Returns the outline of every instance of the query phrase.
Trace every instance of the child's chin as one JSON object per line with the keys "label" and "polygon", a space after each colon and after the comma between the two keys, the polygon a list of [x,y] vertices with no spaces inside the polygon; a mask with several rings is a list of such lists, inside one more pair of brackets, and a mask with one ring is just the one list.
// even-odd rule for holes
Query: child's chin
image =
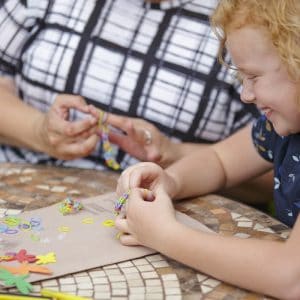
{"label": "child's chin", "polygon": [[294,132],[292,132],[289,130],[287,129],[289,128],[285,128],[278,126],[277,127],[274,123],[273,125],[274,129],[277,134],[284,137],[285,136],[287,136],[291,134],[294,134]]}

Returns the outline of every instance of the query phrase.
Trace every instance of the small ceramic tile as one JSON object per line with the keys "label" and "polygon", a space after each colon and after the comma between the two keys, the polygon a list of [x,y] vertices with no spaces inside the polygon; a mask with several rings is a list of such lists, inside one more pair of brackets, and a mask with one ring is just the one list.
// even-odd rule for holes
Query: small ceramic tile
{"label": "small ceramic tile", "polygon": [[139,272],[137,268],[135,267],[131,267],[127,268],[123,268],[122,270],[125,274],[138,273]]}
{"label": "small ceramic tile", "polygon": [[103,277],[92,277],[92,282],[95,284],[105,284],[109,282],[107,278]]}
{"label": "small ceramic tile", "polygon": [[145,296],[145,299],[148,300],[163,300],[165,298],[162,294],[158,293],[149,293],[148,295],[148,292]]}
{"label": "small ceramic tile", "polygon": [[61,289],[60,287],[61,292],[75,292],[77,291],[77,287],[76,284],[70,284],[68,285],[61,285]]}
{"label": "small ceramic tile", "polygon": [[72,189],[74,190],[69,190],[67,193],[71,195],[79,195],[82,193],[80,191],[76,190]]}
{"label": "small ceramic tile", "polygon": [[32,174],[38,172],[34,169],[30,168],[27,168],[23,170],[22,173],[23,174]]}
{"label": "small ceramic tile", "polygon": [[165,288],[170,287],[180,287],[179,281],[177,280],[174,280],[170,281],[164,281],[163,284]]}
{"label": "small ceramic tile", "polygon": [[255,230],[259,230],[264,228],[264,226],[262,224],[258,223],[256,223],[253,229]]}
{"label": "small ceramic tile", "polygon": [[168,262],[166,261],[155,261],[151,262],[151,263],[154,268],[161,268],[168,267],[170,266]]}
{"label": "small ceramic tile", "polygon": [[127,280],[136,280],[141,279],[141,274],[138,272],[134,272],[136,273],[125,273],[124,276],[125,276]]}
{"label": "small ceramic tile", "polygon": [[144,279],[157,278],[158,276],[159,275],[155,272],[144,272],[143,271],[142,276]]}
{"label": "small ceramic tile", "polygon": [[164,259],[161,255],[157,254],[153,255],[151,255],[146,257],[146,259],[150,262],[152,262],[164,260]]}
{"label": "small ceramic tile", "polygon": [[237,213],[233,212],[230,213],[233,220],[237,219],[237,218],[241,217],[241,215]]}
{"label": "small ceramic tile", "polygon": [[112,289],[127,289],[127,283],[125,282],[111,282],[111,285]]}
{"label": "small ceramic tile", "polygon": [[21,176],[23,177],[19,177],[19,181],[22,183],[26,183],[27,182],[32,181],[32,177],[30,176]]}
{"label": "small ceramic tile", "polygon": [[115,268],[113,269],[109,269],[105,270],[105,272],[107,276],[112,275],[121,275],[121,271],[119,269]]}
{"label": "small ceramic tile", "polygon": [[133,267],[134,266],[132,262],[130,261],[125,261],[127,262],[118,263],[118,267],[122,269],[125,268]]}
{"label": "small ceramic tile", "polygon": [[252,220],[246,217],[242,216],[243,217],[239,217],[236,221],[252,222]]}
{"label": "small ceramic tile", "polygon": [[109,281],[112,282],[126,281],[126,280],[125,276],[121,275],[108,275]]}
{"label": "small ceramic tile", "polygon": [[127,279],[127,283],[129,287],[140,287],[144,285],[142,284],[144,284],[142,279]]}
{"label": "small ceramic tile", "polygon": [[21,170],[17,168],[11,168],[8,170],[7,171],[5,175],[8,176],[15,174],[20,174],[21,172]]}
{"label": "small ceramic tile", "polygon": [[55,280],[45,280],[47,281],[42,281],[42,286],[45,287],[51,287],[58,286],[58,282]]}
{"label": "small ceramic tile", "polygon": [[201,291],[205,294],[212,291],[214,289],[212,287],[204,285],[201,285]]}
{"label": "small ceramic tile", "polygon": [[135,259],[132,261],[136,266],[147,265],[148,263],[146,259],[142,258],[140,259]]}
{"label": "small ceramic tile", "polygon": [[112,264],[112,265],[105,266],[104,265],[103,270],[113,269],[117,269],[118,268],[116,264]]}
{"label": "small ceramic tile", "polygon": [[100,285],[96,284],[95,286],[94,284],[94,288],[95,292],[110,292],[110,286],[108,285]]}
{"label": "small ceramic tile", "polygon": [[198,280],[198,282],[201,282],[208,278],[207,275],[199,274],[196,275],[196,276]]}
{"label": "small ceramic tile", "polygon": [[36,185],[36,188],[39,189],[44,190],[48,190],[46,191],[50,190],[50,187],[48,185]]}
{"label": "small ceramic tile", "polygon": [[77,282],[77,287],[82,290],[92,289],[93,287],[93,286],[92,282]]}
{"label": "small ceramic tile", "polygon": [[133,294],[131,292],[127,300],[144,300],[146,299],[145,297],[147,296],[140,294]]}
{"label": "small ceramic tile", "polygon": [[257,231],[269,233],[274,233],[274,231],[272,229],[268,228],[264,228],[257,230]]}
{"label": "small ceramic tile", "polygon": [[79,182],[79,178],[77,177],[70,176],[66,176],[65,178],[64,176],[63,182],[73,184],[77,182],[78,180]]}
{"label": "small ceramic tile", "polygon": [[77,293],[78,296],[85,297],[92,297],[93,295],[93,289],[87,290],[83,290],[79,289]]}
{"label": "small ceramic tile", "polygon": [[115,296],[126,296],[128,292],[127,293],[127,289],[114,289],[116,290],[112,290],[112,295]]}
{"label": "small ceramic tile", "polygon": [[94,278],[97,277],[106,277],[106,275],[104,271],[100,270],[98,271],[90,271],[89,274],[91,276]]}
{"label": "small ceramic tile", "polygon": [[96,300],[100,300],[111,299],[111,295],[110,293],[106,293],[96,292],[94,296],[94,299]]}
{"label": "small ceramic tile", "polygon": [[253,222],[251,222],[239,221],[237,225],[239,227],[251,228],[253,224]]}
{"label": "small ceramic tile", "polygon": [[285,239],[287,239],[289,237],[290,233],[291,232],[284,232],[280,234],[281,237]]}
{"label": "small ceramic tile", "polygon": [[[180,295],[168,295],[164,298],[167,300],[182,300],[182,296]],[[192,298],[189,299],[192,300]],[[194,299],[196,300],[196,298]]]}
{"label": "small ceramic tile", "polygon": [[42,289],[40,285],[32,285],[32,293],[40,293],[41,289]]}
{"label": "small ceramic tile", "polygon": [[66,284],[71,284],[75,283],[75,282],[74,278],[70,277],[65,277],[67,278],[62,278],[58,279],[59,283],[63,285]]}
{"label": "small ceramic tile", "polygon": [[147,279],[145,280],[146,286],[160,286],[162,283],[160,279]]}
{"label": "small ceramic tile", "polygon": [[211,210],[211,213],[216,214],[223,214],[227,213],[227,211],[221,208],[217,208],[219,209],[215,209]]}
{"label": "small ceramic tile", "polygon": [[136,287],[130,287],[129,290],[130,294],[129,292],[130,296],[132,294],[144,294],[146,289],[145,288],[144,286],[138,286]]}
{"label": "small ceramic tile", "polygon": [[5,214],[6,216],[7,209],[4,208],[0,208],[0,214],[4,216]]}
{"label": "small ceramic tile", "polygon": [[176,274],[166,274],[161,276],[163,281],[172,280],[178,280],[178,278]]}
{"label": "small ceramic tile", "polygon": [[203,282],[203,284],[211,287],[215,287],[219,285],[220,283],[220,281],[212,278],[210,278],[206,280]]}
{"label": "small ceramic tile", "polygon": [[163,293],[163,287],[161,286],[147,286],[146,289],[146,293]]}
{"label": "small ceramic tile", "polygon": [[65,192],[67,188],[64,186],[55,186],[51,188],[51,192],[54,192],[61,193]]}
{"label": "small ceramic tile", "polygon": [[165,294],[168,295],[174,295],[181,294],[181,292],[180,288],[165,288]]}
{"label": "small ceramic tile", "polygon": [[17,215],[21,213],[21,210],[15,209],[7,209],[6,211],[6,215]]}
{"label": "small ceramic tile", "polygon": [[87,275],[88,276],[84,276],[80,275],[82,276],[75,276],[75,281],[78,283],[90,283],[91,281],[90,277]]}
{"label": "small ceramic tile", "polygon": [[145,265],[137,266],[137,269],[141,272],[153,271],[155,269],[149,264],[147,265]]}

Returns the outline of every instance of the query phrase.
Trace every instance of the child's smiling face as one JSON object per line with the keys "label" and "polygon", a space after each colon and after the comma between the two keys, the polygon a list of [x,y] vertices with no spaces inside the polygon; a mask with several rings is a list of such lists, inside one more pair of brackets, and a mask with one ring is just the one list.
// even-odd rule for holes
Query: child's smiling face
{"label": "child's smiling face", "polygon": [[272,123],[277,133],[283,136],[300,132],[300,105],[296,103],[299,96],[299,83],[294,82],[289,76],[286,69],[277,53],[276,49],[273,45],[265,32],[261,28],[246,26],[229,32],[227,38],[227,47],[232,57],[233,61],[239,72],[243,81],[243,89],[241,95],[241,101],[248,103],[255,103]]}

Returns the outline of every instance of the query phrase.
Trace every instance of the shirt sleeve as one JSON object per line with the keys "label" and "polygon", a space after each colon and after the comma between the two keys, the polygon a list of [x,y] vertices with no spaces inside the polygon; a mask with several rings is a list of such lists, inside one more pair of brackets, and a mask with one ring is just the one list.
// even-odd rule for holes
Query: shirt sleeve
{"label": "shirt sleeve", "polygon": [[21,52],[24,45],[28,39],[30,35],[30,31],[34,23],[34,19],[29,16],[27,7],[26,6],[26,1],[18,0],[5,0],[0,7],[0,76],[13,76],[16,72],[17,67],[20,60]]}
{"label": "shirt sleeve", "polygon": [[272,125],[263,114],[254,124],[252,130],[252,136],[253,142],[259,154],[266,160],[270,162],[273,162],[274,158],[274,151],[276,147],[276,143],[278,138],[280,138],[274,130],[273,126]]}

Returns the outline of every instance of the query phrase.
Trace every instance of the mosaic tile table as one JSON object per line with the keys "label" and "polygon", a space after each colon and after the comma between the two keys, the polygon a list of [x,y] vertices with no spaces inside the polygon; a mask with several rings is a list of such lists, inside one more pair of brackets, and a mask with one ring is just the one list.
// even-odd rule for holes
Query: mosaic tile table
{"label": "mosaic tile table", "polygon": [[[97,268],[55,279],[34,283],[34,294],[38,294],[41,288],[49,288],[96,299],[184,299],[188,300],[199,299],[271,299],[266,297],[252,293],[221,282],[213,278],[209,277],[159,254],[155,254],[143,258]],[[97,172],[89,170],[85,170],[58,168],[17,164],[0,164],[0,218],[5,214],[16,214],[23,210],[30,210],[42,207],[58,202],[67,196],[80,197],[87,197],[97,195],[115,190],[117,175],[111,172]],[[288,228],[272,218],[254,209],[217,195],[210,195],[180,202],[176,205],[177,209],[200,221],[213,230],[224,235],[232,235],[244,238],[252,237],[275,240],[287,238],[289,232]],[[12,288],[10,292],[16,292]]]}

